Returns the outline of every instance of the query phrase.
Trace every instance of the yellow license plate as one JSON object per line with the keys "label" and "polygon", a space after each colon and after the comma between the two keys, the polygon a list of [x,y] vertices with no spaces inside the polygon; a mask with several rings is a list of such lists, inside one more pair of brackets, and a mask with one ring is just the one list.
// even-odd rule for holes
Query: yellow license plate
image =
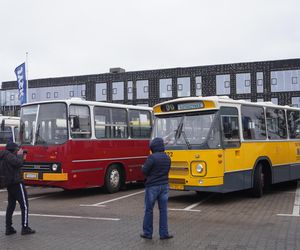
{"label": "yellow license plate", "polygon": [[25,178],[23,179],[30,180],[38,180],[38,173],[26,172],[25,172],[23,177]]}
{"label": "yellow license plate", "polygon": [[184,186],[179,184],[174,184],[170,183],[169,185],[170,189],[177,190],[184,190]]}

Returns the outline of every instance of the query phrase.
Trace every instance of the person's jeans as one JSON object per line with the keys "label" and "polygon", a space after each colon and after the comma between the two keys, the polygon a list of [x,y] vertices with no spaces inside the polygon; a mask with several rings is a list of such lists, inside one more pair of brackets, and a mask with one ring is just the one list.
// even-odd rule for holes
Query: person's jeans
{"label": "person's jeans", "polygon": [[159,231],[160,237],[165,237],[169,235],[168,231],[167,212],[167,207],[169,188],[169,184],[163,185],[146,187],[145,192],[145,212],[143,224],[143,229],[144,235],[148,236],[152,236],[153,232],[153,210],[156,200],[158,201],[159,213],[160,213],[159,222]]}

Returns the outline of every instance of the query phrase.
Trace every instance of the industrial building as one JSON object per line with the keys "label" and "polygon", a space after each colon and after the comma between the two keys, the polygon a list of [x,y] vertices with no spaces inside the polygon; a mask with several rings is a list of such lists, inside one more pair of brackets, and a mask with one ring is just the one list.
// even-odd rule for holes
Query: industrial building
{"label": "industrial building", "polygon": [[[28,102],[63,99],[75,97],[79,97],[88,100],[151,106],[160,102],[180,97],[191,96],[200,96],[225,95],[235,99],[242,99],[254,102],[261,101],[270,101],[276,104],[300,106],[300,59],[287,59],[283,60],[238,63],[215,65],[162,69],[135,71],[126,72],[123,68],[111,68],[109,73],[40,79],[29,80],[28,98]],[[18,97],[17,81],[10,81],[8,82],[3,82],[0,96],[1,108],[2,115],[18,115],[20,107]]]}

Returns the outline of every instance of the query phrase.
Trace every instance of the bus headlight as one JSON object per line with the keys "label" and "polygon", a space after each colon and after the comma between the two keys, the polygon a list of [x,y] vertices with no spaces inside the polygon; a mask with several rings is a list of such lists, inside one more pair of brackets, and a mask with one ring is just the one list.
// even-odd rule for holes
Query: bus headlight
{"label": "bus headlight", "polygon": [[197,163],[196,170],[198,173],[202,173],[204,168],[202,165],[202,164],[199,163],[198,165]]}
{"label": "bus headlight", "polygon": [[52,164],[52,171],[57,171],[58,167],[58,165],[56,164]]}

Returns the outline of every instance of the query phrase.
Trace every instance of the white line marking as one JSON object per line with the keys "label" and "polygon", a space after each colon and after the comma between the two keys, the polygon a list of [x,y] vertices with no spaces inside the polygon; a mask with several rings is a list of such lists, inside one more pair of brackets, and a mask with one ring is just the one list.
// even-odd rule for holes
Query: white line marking
{"label": "white line marking", "polygon": [[0,192],[7,192],[6,188],[5,190],[0,190]]}
{"label": "white line marking", "polygon": [[[52,196],[56,194],[47,194],[49,195],[44,195],[30,198],[28,198],[28,201],[30,201],[42,198]],[[6,203],[9,201],[4,201]]]}
{"label": "white line marking", "polygon": [[127,195],[123,196],[113,199],[109,200],[94,204],[83,204],[79,206],[101,206],[101,205],[109,203],[115,201],[127,198],[135,195],[140,194],[145,192],[145,190],[144,190],[142,191],[141,191]]}
{"label": "white line marking", "polygon": [[279,216],[286,216],[299,217],[300,215],[300,183],[298,180],[297,184],[297,188],[295,193],[295,197],[293,210],[292,214],[276,214]]}
{"label": "white line marking", "polygon": [[292,217],[300,217],[300,215],[286,214],[277,214],[277,216],[281,216]]}
{"label": "white line marking", "polygon": [[204,199],[199,202],[196,203],[189,206],[183,209],[186,210],[190,210],[196,207],[205,202],[217,194],[212,194],[210,195]]}
{"label": "white line marking", "polygon": [[179,211],[194,212],[201,212],[201,210],[188,209],[190,210],[184,209],[170,208],[167,210],[175,211]]}
{"label": "white line marking", "polygon": [[106,207],[106,205],[96,205],[90,204],[92,205],[86,204],[80,204],[80,206],[85,207],[83,206],[90,207]]}
{"label": "white line marking", "polygon": [[[82,219],[97,220],[117,221],[121,220],[119,219],[121,218],[113,218],[95,217],[90,217],[78,216],[60,215],[42,214],[29,214],[29,216],[43,217],[60,218],[78,219]],[[0,211],[0,216],[5,216],[6,212],[4,211]],[[14,215],[21,215],[21,212],[15,212]]]}
{"label": "white line marking", "polygon": [[51,196],[55,195],[57,194],[47,194],[49,195],[44,195],[30,198],[28,198],[29,201],[38,199]]}
{"label": "white line marking", "polygon": [[295,200],[293,210],[293,215],[298,215],[299,217],[299,213],[300,199],[300,183],[298,180],[297,185],[297,187],[295,195]]}
{"label": "white line marking", "polygon": [[191,205],[183,209],[186,210],[191,210],[196,207],[202,203],[202,201],[200,202],[198,202]]}
{"label": "white line marking", "polygon": [[173,208],[169,208],[168,210],[175,211],[185,211],[196,212],[200,212],[201,210],[192,209],[194,208],[205,202],[212,197],[216,195],[217,194],[212,194],[201,201],[193,204],[189,206],[182,209]]}

